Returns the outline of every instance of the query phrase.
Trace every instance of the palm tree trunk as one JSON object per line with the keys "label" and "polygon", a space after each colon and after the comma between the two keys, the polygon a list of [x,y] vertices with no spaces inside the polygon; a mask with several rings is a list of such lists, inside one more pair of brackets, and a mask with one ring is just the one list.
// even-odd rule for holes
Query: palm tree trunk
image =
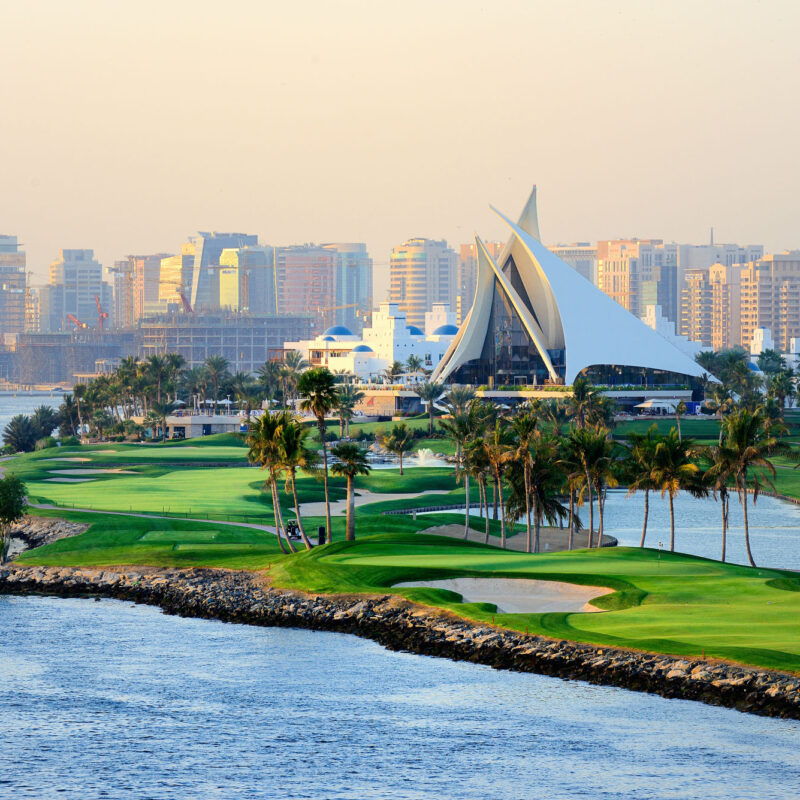
{"label": "palm tree trunk", "polygon": [[640,547],[643,548],[645,544],[645,542],[647,527],[649,511],[649,489],[645,489],[644,521],[643,524],[642,535],[640,543]]}
{"label": "palm tree trunk", "polygon": [[537,498],[534,496],[533,504],[534,522],[534,533],[533,552],[537,554],[540,550],[540,527],[541,517]]}
{"label": "palm tree trunk", "polygon": [[470,511],[470,495],[469,474],[465,472],[465,527],[464,540],[468,538],[469,531]]}
{"label": "palm tree trunk", "polygon": [[488,494],[485,475],[480,484],[482,491],[482,500],[483,504],[482,507],[485,511],[484,515],[485,525],[485,544],[489,544],[490,530]]}
{"label": "palm tree trunk", "polygon": [[278,507],[276,487],[274,482],[271,477],[269,481],[271,490],[275,526],[277,539],[279,546],[283,554],[288,554],[288,552],[284,546],[282,538],[281,528],[278,521]]}
{"label": "palm tree trunk", "polygon": [[311,550],[312,546],[306,535],[302,522],[301,517],[296,489],[295,474],[294,468],[290,473],[290,479],[297,524],[303,542],[307,550]]}
{"label": "palm tree trunk", "polygon": [[493,477],[493,519],[496,520],[498,519],[498,502],[497,489],[498,489],[496,477]]}
{"label": "palm tree trunk", "polygon": [[399,453],[399,475],[403,477],[403,453],[401,450]]}
{"label": "palm tree trunk", "polygon": [[598,501],[598,513],[599,517],[598,534],[596,545],[598,548],[602,546],[602,542],[604,530],[604,511],[605,495],[602,487],[598,487],[597,493]]}
{"label": "palm tree trunk", "polygon": [[593,534],[594,530],[593,527],[594,521],[593,498],[593,490],[591,480],[588,471],[586,472],[587,486],[589,490],[589,522],[588,543],[587,547],[591,549],[593,542]]}
{"label": "palm tree trunk", "polygon": [[354,507],[353,476],[349,475],[347,477],[347,501],[346,524],[346,541],[355,541],[354,524]]}
{"label": "palm tree trunk", "polygon": [[531,490],[530,483],[530,473],[529,466],[526,459],[524,466],[524,486],[526,506],[526,535],[527,533],[526,550],[530,554],[532,551],[532,541],[531,518],[530,495]]}
{"label": "palm tree trunk", "polygon": [[746,475],[745,473],[743,489],[740,492],[740,499],[742,504],[745,539],[746,550],[751,567],[757,567],[751,551],[749,536],[748,504],[747,501],[747,490]]}
{"label": "palm tree trunk", "polygon": [[680,418],[680,414],[676,414],[677,430],[678,434],[679,442],[682,442],[681,425]]}
{"label": "palm tree trunk", "polygon": [[721,560],[724,564],[726,557],[726,544],[728,520],[728,504],[729,500],[727,496],[727,491],[723,490],[720,495],[722,515],[722,543]]}
{"label": "palm tree trunk", "polygon": [[433,399],[429,403],[429,436],[433,436],[434,416]]}
{"label": "palm tree trunk", "polygon": [[674,498],[672,492],[668,492],[669,499],[670,521],[670,552],[674,552],[675,536],[674,513]]}
{"label": "palm tree trunk", "polygon": [[275,482],[275,507],[278,520],[281,529],[284,533],[289,550],[293,553],[296,553],[297,551],[287,533],[282,514],[279,501],[279,494],[277,486]]}
{"label": "palm tree trunk", "polygon": [[499,497],[500,509],[501,537],[501,547],[506,548],[506,543],[505,510],[504,495],[501,481],[499,473],[497,469],[495,479],[495,483]]}
{"label": "palm tree trunk", "polygon": [[332,530],[329,495],[328,480],[328,460],[327,443],[325,439],[325,430],[324,421],[320,421],[318,424],[322,445],[323,459],[323,476],[326,514],[326,543],[332,543]]}
{"label": "palm tree trunk", "polygon": [[575,492],[573,488],[570,488],[569,493],[569,526],[568,547],[569,551],[573,549],[573,538],[575,526],[575,513],[574,509],[575,497]]}

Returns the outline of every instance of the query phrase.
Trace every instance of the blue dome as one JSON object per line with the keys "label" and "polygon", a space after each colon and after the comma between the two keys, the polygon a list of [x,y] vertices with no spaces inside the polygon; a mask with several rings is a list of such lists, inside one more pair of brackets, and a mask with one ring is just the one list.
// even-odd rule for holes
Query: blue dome
{"label": "blue dome", "polygon": [[333,336],[340,336],[344,335],[349,336],[353,335],[351,330],[346,327],[342,325],[336,325],[331,327],[324,331],[323,335],[326,336],[330,335]]}
{"label": "blue dome", "polygon": [[335,341],[335,338],[332,336],[328,335],[322,337],[322,341]]}
{"label": "blue dome", "polygon": [[412,335],[424,336],[424,332],[418,327],[414,325],[406,325],[406,329],[409,334]]}
{"label": "blue dome", "polygon": [[444,324],[433,331],[433,335],[454,335],[458,333],[458,327],[454,325],[450,324]]}
{"label": "blue dome", "polygon": [[755,372],[759,372],[760,371],[757,365],[749,361],[748,365],[751,371]]}
{"label": "blue dome", "polygon": [[358,352],[362,353],[369,352],[374,352],[371,347],[361,344],[354,347],[351,352]]}

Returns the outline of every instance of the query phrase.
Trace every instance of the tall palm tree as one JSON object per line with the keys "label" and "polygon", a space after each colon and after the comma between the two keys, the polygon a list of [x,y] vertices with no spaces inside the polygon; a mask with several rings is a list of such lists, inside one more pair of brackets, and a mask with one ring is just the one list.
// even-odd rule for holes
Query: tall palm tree
{"label": "tall palm tree", "polygon": [[493,428],[484,434],[483,445],[487,460],[491,467],[500,505],[501,539],[501,546],[506,547],[506,515],[503,480],[506,465],[513,446],[513,437],[508,428],[505,420],[498,418]]}
{"label": "tall palm tree", "polygon": [[[479,490],[479,502],[485,526],[485,536],[484,540],[488,545],[490,533],[490,522],[487,483],[487,477],[490,471],[490,466],[483,443],[482,434],[482,428],[476,431],[476,437],[468,441],[465,448],[464,467],[469,476],[475,479]],[[468,532],[464,535],[468,537]]]}
{"label": "tall palm tree", "polygon": [[[569,499],[569,518],[568,549],[573,550],[575,530],[581,526],[576,507],[582,500],[583,495],[588,489],[579,438],[573,435],[575,428],[571,428],[568,435],[560,439],[558,462],[564,476]],[[594,512],[590,505],[590,518]]]}
{"label": "tall palm tree", "polygon": [[677,428],[678,438],[680,442],[682,440],[681,425],[681,416],[687,414],[688,408],[684,400],[680,400],[676,405],[674,410],[675,412]]}
{"label": "tall palm tree", "polygon": [[444,386],[440,383],[431,381],[427,381],[414,388],[414,392],[428,405],[429,427],[429,435],[433,436],[434,424],[434,403],[444,394]]}
{"label": "tall palm tree", "polygon": [[[174,393],[177,386],[179,375],[186,365],[185,357],[177,353],[167,353],[165,357],[167,376],[167,381]],[[176,393],[174,399],[178,399]]]}
{"label": "tall palm tree", "polygon": [[318,460],[316,452],[307,446],[306,441],[310,435],[310,429],[298,420],[287,416],[281,427],[279,434],[279,455],[280,463],[287,476],[287,490],[291,490],[298,529],[306,549],[310,550],[312,546],[306,535],[301,517],[296,486],[296,473],[298,468],[309,471],[315,467]]}
{"label": "tall palm tree", "polygon": [[215,405],[214,414],[218,414],[218,406],[219,396],[218,391],[219,383],[223,381],[228,375],[228,369],[229,363],[226,358],[220,355],[212,355],[207,358],[204,363],[205,368],[213,387],[213,398]]}
{"label": "tall palm tree", "polygon": [[[282,413],[267,412],[249,423],[246,439],[249,448],[248,458],[251,463],[258,463],[267,474],[265,485],[269,485],[271,492],[274,520],[279,547],[284,554],[288,552],[283,543],[283,527],[280,515],[277,481],[281,470],[282,456],[280,445],[282,427],[286,421],[286,416]],[[290,550],[294,549],[287,535]]]}
{"label": "tall palm tree", "polygon": [[403,364],[395,360],[387,369],[383,370],[383,375],[390,383],[394,382],[396,378],[400,377],[403,373],[404,369]]}
{"label": "tall palm tree", "polygon": [[598,420],[602,416],[603,396],[602,391],[593,386],[591,382],[585,377],[577,377],[573,382],[571,395],[566,400],[567,413],[571,417],[578,428],[584,428],[597,424]]}
{"label": "tall palm tree", "polygon": [[293,350],[285,353],[278,373],[279,381],[282,391],[284,408],[287,408],[290,401],[294,400],[298,386],[298,381],[302,373],[310,367],[309,362],[305,360],[299,351]]}
{"label": "tall palm tree", "polygon": [[721,561],[726,562],[726,552],[730,497],[729,486],[734,480],[736,465],[735,453],[729,448],[724,445],[715,445],[704,450],[703,455],[710,461],[710,466],[706,472],[706,479],[711,486],[715,499],[719,496],[721,506],[722,526],[722,534]]}
{"label": "tall palm tree", "polygon": [[337,458],[337,462],[332,466],[332,472],[336,475],[345,476],[347,483],[346,541],[355,541],[355,535],[354,478],[359,475],[369,475],[371,468],[366,458],[366,450],[351,442],[342,442],[331,449],[332,454]]}
{"label": "tall palm tree", "polygon": [[735,488],[742,506],[746,549],[751,567],[756,566],[751,550],[749,534],[748,499],[748,488],[752,487],[754,504],[763,485],[774,489],[773,479],[776,473],[774,466],[768,457],[777,452],[788,451],[788,446],[781,442],[771,433],[762,409],[752,412],[746,408],[741,408],[729,415],[724,423],[724,445],[729,452]]}
{"label": "tall palm tree", "polygon": [[723,435],[723,422],[726,415],[735,407],[735,403],[728,387],[720,383],[713,386],[711,394],[711,399],[706,402],[706,406],[713,411],[719,422],[719,427],[718,444],[722,445]]}
{"label": "tall palm tree", "polygon": [[644,491],[644,517],[640,547],[644,547],[645,543],[649,513],[649,492],[658,488],[653,479],[653,471],[655,467],[655,456],[657,444],[660,440],[657,425],[653,423],[646,433],[631,432],[628,436],[629,448],[627,460],[628,497],[639,491]]}
{"label": "tall palm tree", "polygon": [[364,393],[351,384],[344,384],[337,387],[337,396],[336,409],[339,415],[340,421],[340,439],[349,436],[349,429],[350,423],[354,415],[355,407],[365,397]]}
{"label": "tall palm tree", "polygon": [[535,441],[539,432],[537,428],[538,419],[533,413],[529,412],[517,416],[513,419],[511,425],[516,438],[515,447],[513,451],[513,459],[515,463],[522,465],[523,473],[523,487],[525,504],[527,543],[527,552],[532,552],[531,507],[531,467],[535,457]]}
{"label": "tall palm tree", "polygon": [[413,431],[409,429],[405,421],[394,425],[391,430],[387,433],[380,435],[379,442],[387,451],[393,453],[399,457],[399,475],[403,476],[403,459],[405,454],[413,450],[414,444],[414,438]]}
{"label": "tall palm tree", "polygon": [[145,368],[148,379],[155,385],[155,393],[154,398],[156,402],[161,402],[161,394],[164,383],[168,380],[169,374],[169,368],[165,357],[154,354],[149,356],[145,363]]}
{"label": "tall palm tree", "polygon": [[276,400],[279,391],[281,379],[281,372],[282,366],[280,361],[267,361],[261,366],[257,372],[258,380],[262,387],[268,400]]}
{"label": "tall palm tree", "polygon": [[551,425],[553,434],[557,437],[561,437],[564,426],[569,422],[570,415],[567,406],[563,401],[550,399],[545,401],[541,405],[541,410],[540,415]]}
{"label": "tall palm tree", "polygon": [[461,413],[466,413],[470,405],[476,397],[475,388],[470,385],[457,385],[449,388],[443,404],[447,407],[450,414],[455,415]]}
{"label": "tall palm tree", "polygon": [[299,376],[297,387],[302,397],[301,409],[312,414],[316,418],[323,457],[323,473],[326,516],[326,542],[330,543],[332,539],[332,532],[328,483],[328,451],[326,438],[327,428],[325,418],[335,408],[337,399],[335,380],[330,371],[322,367],[308,369]]}
{"label": "tall palm tree", "polygon": [[79,424],[79,436],[82,436],[84,429],[82,411],[82,401],[85,397],[87,392],[87,385],[82,383],[78,383],[73,386],[72,394],[76,401]]}
{"label": "tall palm tree", "polygon": [[470,470],[465,467],[469,456],[468,449],[469,442],[477,435],[480,428],[480,423],[477,405],[471,400],[463,411],[460,404],[453,406],[454,410],[451,417],[440,420],[440,426],[448,437],[454,442],[456,451],[456,478],[459,482],[463,477],[465,488],[465,527],[464,538],[468,539],[470,515]]}
{"label": "tall palm tree", "polygon": [[423,366],[423,360],[418,356],[412,353],[406,360],[405,366],[408,373],[414,375],[419,374]]}
{"label": "tall palm tree", "polygon": [[705,493],[699,468],[692,459],[696,451],[694,442],[689,439],[683,441],[679,440],[675,427],[669,433],[661,438],[656,445],[652,473],[653,484],[660,490],[662,498],[667,495],[669,500],[670,520],[670,551],[675,552],[674,499],[682,489],[699,496]]}

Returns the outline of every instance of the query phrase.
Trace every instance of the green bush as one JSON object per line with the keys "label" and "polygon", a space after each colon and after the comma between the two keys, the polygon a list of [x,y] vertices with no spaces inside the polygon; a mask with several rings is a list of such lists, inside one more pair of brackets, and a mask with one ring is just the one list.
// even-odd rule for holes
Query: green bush
{"label": "green bush", "polygon": [[68,436],[59,439],[61,446],[68,447],[73,447],[80,446],[81,443],[77,436]]}
{"label": "green bush", "polygon": [[35,450],[42,450],[52,448],[57,446],[56,440],[51,436],[46,436],[36,441],[35,446]]}

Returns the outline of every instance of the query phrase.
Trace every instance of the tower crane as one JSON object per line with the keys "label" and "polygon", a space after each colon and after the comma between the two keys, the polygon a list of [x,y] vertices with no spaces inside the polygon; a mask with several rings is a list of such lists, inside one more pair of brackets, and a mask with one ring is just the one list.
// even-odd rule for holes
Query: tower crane
{"label": "tower crane", "polygon": [[109,316],[108,312],[103,310],[99,299],[99,295],[95,294],[94,298],[96,305],[98,314],[98,318],[99,332],[102,333],[104,329],[104,322]]}

